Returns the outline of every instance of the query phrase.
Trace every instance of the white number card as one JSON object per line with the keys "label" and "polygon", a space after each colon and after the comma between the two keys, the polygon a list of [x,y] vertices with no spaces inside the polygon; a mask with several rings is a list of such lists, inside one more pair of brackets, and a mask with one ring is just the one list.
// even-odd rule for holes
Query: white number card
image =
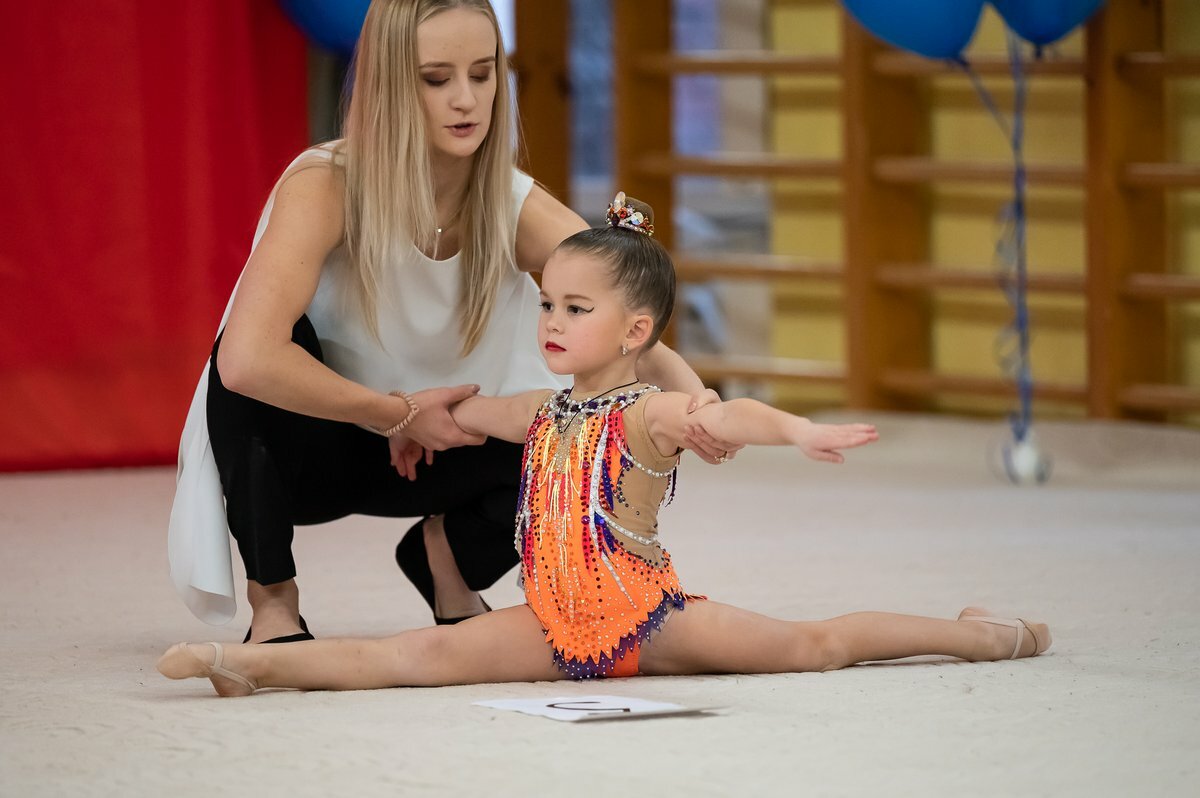
{"label": "white number card", "polygon": [[712,707],[697,708],[671,703],[651,701],[635,698],[603,695],[544,698],[500,699],[474,702],[476,705],[540,716],[562,721],[573,722],[626,719],[699,714],[716,708]]}

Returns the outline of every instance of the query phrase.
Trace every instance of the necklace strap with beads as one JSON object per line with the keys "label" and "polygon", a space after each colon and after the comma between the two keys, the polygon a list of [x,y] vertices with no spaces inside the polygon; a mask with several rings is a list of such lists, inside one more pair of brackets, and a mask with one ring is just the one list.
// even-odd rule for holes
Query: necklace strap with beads
{"label": "necklace strap with beads", "polygon": [[570,389],[561,391],[548,399],[545,406],[551,414],[580,414],[586,417],[609,412],[615,409],[622,410],[631,405],[644,394],[661,391],[657,386],[646,385],[640,388],[624,391],[608,396],[602,396],[579,400],[570,398]]}

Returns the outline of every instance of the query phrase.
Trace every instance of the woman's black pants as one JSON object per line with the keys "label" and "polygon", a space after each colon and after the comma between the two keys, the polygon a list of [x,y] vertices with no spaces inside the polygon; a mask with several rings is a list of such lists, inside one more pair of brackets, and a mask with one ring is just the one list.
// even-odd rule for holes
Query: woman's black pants
{"label": "woman's black pants", "polygon": [[[446,534],[464,580],[474,591],[489,587],[519,561],[513,540],[522,446],[489,438],[484,445],[461,447],[436,453],[432,467],[420,461],[415,483],[401,478],[391,464],[387,439],[350,424],[296,414],[232,392],[223,386],[217,366],[220,336],[212,350],[207,407],[207,418],[212,448],[225,495],[228,521],[249,578],[266,586],[285,581],[297,575],[291,549],[294,525],[320,524],[353,514],[392,517],[444,515]],[[414,527],[403,545],[416,561],[403,567],[432,605],[432,586],[419,527]],[[310,320],[302,316],[293,329],[293,341],[321,361],[321,348]]]}

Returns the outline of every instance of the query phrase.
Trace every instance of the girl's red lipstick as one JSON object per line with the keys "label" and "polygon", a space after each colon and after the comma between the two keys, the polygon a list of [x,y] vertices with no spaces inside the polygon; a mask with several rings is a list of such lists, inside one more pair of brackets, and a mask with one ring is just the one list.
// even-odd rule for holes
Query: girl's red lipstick
{"label": "girl's red lipstick", "polygon": [[549,351],[554,351],[558,352],[565,351],[565,349],[557,344],[551,341],[547,341],[545,345],[545,349]]}

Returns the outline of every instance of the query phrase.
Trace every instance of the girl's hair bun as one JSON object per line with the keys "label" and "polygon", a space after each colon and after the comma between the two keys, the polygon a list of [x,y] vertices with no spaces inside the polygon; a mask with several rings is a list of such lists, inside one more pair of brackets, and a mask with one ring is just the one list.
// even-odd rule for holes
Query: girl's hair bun
{"label": "girl's hair bun", "polygon": [[654,235],[653,210],[649,205],[634,198],[627,198],[624,192],[618,192],[607,211],[606,218],[608,224],[614,228],[627,229],[650,236]]}

